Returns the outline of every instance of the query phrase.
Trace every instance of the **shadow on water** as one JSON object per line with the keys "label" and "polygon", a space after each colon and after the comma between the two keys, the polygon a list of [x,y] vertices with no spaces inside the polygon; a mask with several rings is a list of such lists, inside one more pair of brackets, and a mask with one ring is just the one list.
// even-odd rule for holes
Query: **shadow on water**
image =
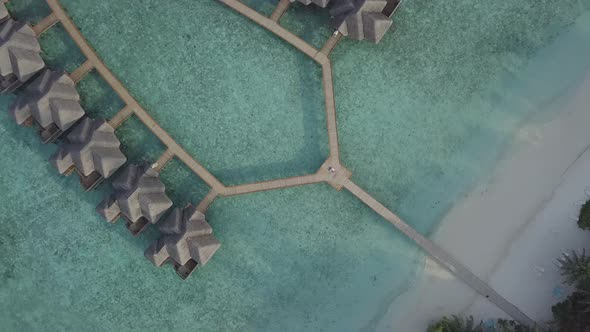
{"label": "shadow on water", "polygon": [[[28,150],[48,161],[42,165],[43,173],[51,175],[43,180],[73,193],[82,202],[82,206],[95,206],[111,192],[110,180],[116,177],[121,170],[114,174],[112,178],[105,181],[93,191],[86,193],[80,185],[76,173],[66,177],[58,174],[48,160],[58,149],[57,144],[44,145],[40,142],[36,129],[19,127],[10,117],[8,113],[9,107],[18,96],[24,94],[26,85],[12,95],[0,97],[0,105],[4,110],[1,115],[0,128],[10,140],[3,143],[19,146],[19,150]],[[166,149],[160,142],[136,117],[132,117],[116,130],[121,143],[121,149],[128,158],[128,163],[144,161],[154,162]],[[81,104],[91,118],[110,118],[124,106],[123,102],[101,77],[95,72],[91,72],[77,86],[81,99]],[[42,36],[40,41],[43,51],[42,55],[50,69],[71,71],[84,61],[84,57],[62,27],[58,25],[51,29]],[[163,178],[164,183],[170,182],[168,191],[178,207],[190,203],[197,203],[206,193],[198,177],[193,181],[187,181],[193,174],[181,169],[185,165],[179,166],[174,164],[168,167],[170,171],[178,171],[171,177],[168,171]],[[113,234],[136,247],[144,249],[158,236],[157,227],[151,227],[137,239],[132,237],[126,229],[125,223],[121,218],[115,226],[109,224],[96,214],[89,212],[95,216],[90,222],[98,222],[104,229],[108,228]],[[47,15],[49,11],[44,2],[24,1],[22,2],[11,2],[10,11],[20,19],[34,23]]]}
{"label": "shadow on water", "polygon": [[112,88],[108,84],[96,71],[91,71],[76,85],[81,98],[81,105],[89,116],[96,118],[102,118],[109,119],[119,112],[125,105],[125,104]]}
{"label": "shadow on water", "polygon": [[[399,235],[397,231],[348,192],[338,193],[326,184],[318,184],[302,188],[293,188],[219,200],[211,211],[211,218],[217,233],[225,247],[219,252],[215,263],[239,276],[249,285],[246,291],[247,298],[258,300],[256,316],[244,318],[249,330],[289,330],[293,325],[302,330],[357,330],[367,324],[367,317],[381,317],[386,306],[400,292],[399,281],[403,279],[405,288],[409,276],[414,275],[414,263],[420,256],[414,246]],[[236,255],[246,258],[245,262],[233,263]],[[300,216],[295,215],[298,210],[315,212]],[[218,273],[207,268],[206,273]],[[262,235],[266,240],[260,241]]]}
{"label": "shadow on water", "polygon": [[[322,106],[323,100],[321,89],[321,79],[316,78],[318,71],[298,71],[301,78],[301,93],[305,100],[302,114],[304,143],[302,149],[290,160],[280,161],[264,165],[231,169],[212,170],[213,173],[219,176],[228,184],[236,184],[310,174],[315,172],[327,157],[327,136],[325,132],[325,117]],[[84,57],[62,27],[58,24],[43,35],[40,40],[43,50],[43,57],[50,67],[60,70],[72,71],[84,61]],[[92,72],[78,84],[83,106],[91,117],[108,118],[122,108],[122,102],[98,74]],[[131,162],[136,162],[144,159],[155,160],[164,149],[158,139],[131,117],[116,131],[122,142],[122,149]],[[22,19],[34,22],[38,16],[44,17],[48,9],[43,1],[30,0],[12,7],[14,14],[22,17]],[[256,9],[264,12],[274,8],[274,1],[266,0],[257,0],[250,3]],[[312,35],[314,30],[311,26],[305,26],[305,35]],[[306,58],[300,55],[301,68],[306,67]]]}
{"label": "shadow on water", "polygon": [[[216,170],[212,174],[219,174],[225,181],[226,186],[256,181],[277,179],[282,177],[303,175],[315,173],[329,156],[327,138],[323,93],[322,86],[314,83],[319,81],[318,77],[319,69],[312,71],[298,71],[301,83],[301,90],[297,91],[305,102],[301,112],[301,118],[303,125],[304,146],[293,159],[254,167]],[[307,60],[304,56],[300,55],[299,62],[303,68]]]}
{"label": "shadow on water", "polygon": [[24,20],[33,24],[38,22],[51,13],[50,9],[47,5],[45,1],[41,0],[21,0],[17,1],[10,1],[7,5],[7,9],[9,10],[13,17],[16,17],[21,20]]}
{"label": "shadow on water", "polygon": [[329,24],[330,19],[329,8],[322,9],[314,5],[309,5],[307,6],[297,2],[291,4],[289,10],[285,13],[280,22],[282,26],[316,48],[320,49],[331,35],[333,31]]}
{"label": "shadow on water", "polygon": [[[47,180],[72,192],[80,193],[79,198],[90,205],[97,205],[110,190],[110,183],[106,180],[93,192],[85,193],[79,183],[77,174],[73,174],[67,177],[61,176],[50,164],[48,160],[58,149],[57,144],[44,145],[40,142],[35,129],[31,128],[20,128],[10,117],[6,110],[2,115],[3,120],[1,127],[11,139],[13,144],[22,146],[47,160],[43,167],[45,172],[53,175]],[[69,36],[62,26],[58,24],[42,35],[39,41],[42,47],[42,56],[49,68],[56,70],[72,71],[85,61],[85,58],[74,42]],[[82,105],[90,116],[101,115],[106,111],[110,110],[112,105],[117,104],[117,99],[113,98],[114,92],[106,93],[104,87],[99,84],[90,85],[93,89],[88,89],[85,84],[93,80],[85,78],[78,87],[82,98]],[[50,14],[50,9],[43,0],[24,0],[22,1],[10,1],[7,7],[14,18],[34,24]],[[18,90],[15,96],[0,96],[0,104],[7,110],[17,96],[24,93],[24,87]],[[89,103],[84,103],[85,92],[93,90]],[[112,227],[97,215],[95,219],[104,227]],[[129,241],[135,242],[127,236],[123,236]],[[91,73],[89,77],[98,75]]]}
{"label": "shadow on water", "polygon": [[[314,63],[314,70],[302,70],[298,71],[300,81],[301,90],[293,93],[300,93],[304,104],[301,110],[301,117],[303,128],[304,147],[298,151],[295,157],[290,160],[283,161],[252,167],[243,167],[232,169],[213,170],[212,174],[218,174],[223,178],[226,185],[234,185],[258,181],[273,180],[279,178],[311,174],[315,173],[329,156],[328,140],[324,104],[324,97],[321,79],[321,69]],[[298,53],[298,62],[301,68],[307,68],[309,59],[305,55]],[[299,32],[304,36],[313,36],[315,29],[310,25],[305,25],[305,29]]]}
{"label": "shadow on water", "polygon": [[[54,186],[58,186],[63,189],[57,189],[57,191],[66,190],[71,193],[75,193],[76,198],[87,204],[82,204],[82,206],[95,206],[105,197],[110,193],[110,183],[108,179],[101,184],[92,192],[85,192],[79,182],[79,178],[75,173],[69,176],[65,176],[59,175],[56,169],[49,163],[49,159],[58,149],[57,144],[51,144],[45,145],[40,142],[36,129],[28,127],[21,127],[16,124],[9,115],[7,110],[17,96],[2,96],[0,99],[0,105],[4,109],[0,114],[0,129],[9,140],[4,139],[4,144],[9,144],[18,147],[18,151],[29,151],[43,158],[46,162],[42,164],[42,173],[50,175],[43,180]],[[122,220],[118,221],[116,226],[108,223],[98,215],[94,213],[95,218],[87,222],[99,222],[102,228],[108,228],[111,230],[115,227],[114,235],[115,234],[136,246],[143,248],[156,237],[155,227],[145,233],[140,239],[136,239],[131,236],[126,229]],[[44,205],[44,208],[51,208],[51,205]],[[16,94],[22,94],[21,90]]]}
{"label": "shadow on water", "polygon": [[[69,176],[61,176],[57,171],[49,162],[50,157],[58,150],[59,141],[54,144],[49,144],[45,145],[41,143],[36,127],[19,127],[10,116],[8,110],[17,97],[25,93],[24,88],[20,88],[14,95],[0,96],[0,106],[3,110],[0,114],[0,129],[8,139],[3,142],[18,147],[19,151],[29,151],[34,154],[40,156],[45,161],[42,165],[42,173],[50,175],[43,180],[55,186],[58,186],[68,191],[76,194],[77,199],[88,204],[81,204],[84,206],[95,206],[105,197],[111,192],[110,180],[106,180],[91,192],[84,192],[79,182],[79,178],[75,173]],[[125,224],[122,220],[117,221],[117,226],[108,223],[95,213],[95,217],[88,221],[100,223],[102,227],[111,229],[115,227],[114,235],[115,234],[137,247],[146,248],[148,243],[155,239],[157,233],[155,227],[150,227],[142,237],[138,239],[133,238],[126,229]],[[135,144],[137,140],[143,140],[140,134],[140,138],[130,139],[136,147],[131,155],[138,159],[142,159],[141,155],[142,153],[141,145]],[[120,170],[111,177],[116,177]],[[52,207],[48,204],[46,207]],[[112,98],[109,103],[113,102]]]}
{"label": "shadow on water", "polygon": [[279,0],[244,0],[243,2],[250,7],[263,14],[264,15],[269,16],[273,11],[275,7]]}
{"label": "shadow on water", "polygon": [[41,55],[47,66],[55,70],[63,70],[68,72],[72,72],[87,60],[86,58],[82,53],[61,24],[58,23],[39,37],[39,41],[42,51]]}
{"label": "shadow on water", "polygon": [[201,178],[180,161],[177,159],[172,159],[161,172],[160,176],[162,181],[165,183],[167,188],[166,193],[174,203],[176,207],[182,208],[189,203],[196,205],[205,197],[210,189],[207,184],[203,182]]}

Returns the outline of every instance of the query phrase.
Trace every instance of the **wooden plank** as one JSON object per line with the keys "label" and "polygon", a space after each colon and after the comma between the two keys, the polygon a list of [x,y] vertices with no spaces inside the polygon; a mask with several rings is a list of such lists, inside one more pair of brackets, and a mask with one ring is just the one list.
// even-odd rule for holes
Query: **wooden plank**
{"label": "wooden plank", "polygon": [[206,212],[215,200],[220,195],[214,190],[210,190],[209,192],[203,200],[198,204],[196,209],[200,212],[204,214],[206,213]]}
{"label": "wooden plank", "polygon": [[280,0],[270,17],[271,20],[278,23],[283,15],[290,6],[291,2],[288,0]]}
{"label": "wooden plank", "polygon": [[72,80],[76,83],[80,82],[88,73],[94,69],[94,67],[91,61],[87,60],[69,75]]}
{"label": "wooden plank", "polygon": [[60,21],[59,20],[55,13],[52,13],[46,17],[32,27],[36,35],[39,36]]}
{"label": "wooden plank", "polygon": [[162,172],[161,171],[174,157],[174,152],[169,149],[167,150],[166,150],[152,166],[152,168],[158,172]]}
{"label": "wooden plank", "polygon": [[342,38],[343,36],[339,31],[335,31],[326,42],[323,46],[320,52],[326,55],[327,56],[329,56],[333,50],[337,45]]}
{"label": "wooden plank", "polygon": [[117,128],[127,119],[133,114],[133,110],[130,106],[126,106],[122,109],[114,116],[109,120],[109,125],[115,129]]}
{"label": "wooden plank", "polygon": [[323,78],[322,77],[325,100],[325,107],[329,144],[330,154],[330,158],[339,164],[340,162],[337,122],[335,104],[335,99],[333,87],[333,83],[331,63],[329,61],[322,66]]}
{"label": "wooden plank", "polygon": [[227,187],[225,191],[221,194],[224,196],[231,196],[256,192],[299,186],[323,182],[327,179],[323,176],[318,174],[313,174],[311,175],[301,176],[282,179],[258,182],[249,184]]}

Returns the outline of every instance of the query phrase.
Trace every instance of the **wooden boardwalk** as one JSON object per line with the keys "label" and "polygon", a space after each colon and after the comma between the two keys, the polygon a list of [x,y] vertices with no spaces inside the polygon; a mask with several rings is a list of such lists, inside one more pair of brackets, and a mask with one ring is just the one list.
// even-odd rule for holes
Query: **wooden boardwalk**
{"label": "wooden boardwalk", "polygon": [[319,51],[315,48],[300,38],[281,26],[279,23],[261,14],[239,1],[235,0],[218,0],[221,2],[253,21],[262,27],[268,30],[284,40],[296,48],[303,53],[314,59],[316,55]]}
{"label": "wooden boardwalk", "polygon": [[152,166],[152,168],[158,172],[160,172],[174,157],[174,152],[169,149],[164,152]]}
{"label": "wooden boardwalk", "polygon": [[346,189],[350,192],[412,240],[441,265],[463,281],[469,286],[505,312],[514,319],[526,325],[531,326],[535,325],[535,322],[514,305],[499,294],[485,282],[479,278],[466,267],[437,245],[423,236],[380,203],[353,182],[348,180],[343,183]]}
{"label": "wooden boardwalk", "polygon": [[76,26],[68,16],[58,0],[46,0],[52,11],[51,18],[55,17],[62,25],[87,59],[85,66],[85,70],[89,68],[94,68],[113,89],[125,103],[133,112],[152,132],[168,149],[174,156],[178,158],[203,179],[203,181],[216,190],[223,191],[224,185],[210,173],[200,164],[195,160],[177,143],[172,138],[167,132],[163,130],[153,118],[148,114],[101,60],[96,53],[84,38]]}
{"label": "wooden boardwalk", "polygon": [[133,110],[130,106],[126,105],[116,114],[110,119],[108,123],[112,127],[116,129],[117,128],[133,114]]}
{"label": "wooden boardwalk", "polygon": [[342,39],[343,35],[338,31],[335,31],[331,37],[325,43],[320,51],[320,52],[328,57],[331,53],[333,49],[337,46],[338,42]]}
{"label": "wooden boardwalk", "polygon": [[270,17],[271,20],[275,22],[279,22],[284,13],[287,11],[290,6],[291,2],[288,0],[280,0],[278,4],[273,12]]}
{"label": "wooden boardwalk", "polygon": [[337,122],[333,84],[332,67],[330,61],[328,61],[322,65],[322,71],[323,75],[322,79],[325,99],[325,106],[329,146],[330,158],[334,161],[336,165],[340,165],[339,147],[337,129]]}
{"label": "wooden boardwalk", "polygon": [[76,83],[80,82],[82,79],[94,69],[94,65],[91,61],[87,60],[68,76]]}
{"label": "wooden boardwalk", "polygon": [[50,14],[50,15],[46,17],[35,25],[32,30],[36,33],[35,34],[39,36],[53,26],[59,21],[56,15],[54,14]]}
{"label": "wooden boardwalk", "polygon": [[315,174],[227,187],[191,156],[148,114],[101,60],[66,13],[58,0],[45,0],[53,12],[33,28],[39,35],[59,21],[86,57],[87,61],[69,75],[76,83],[92,70],[96,70],[127,105],[108,122],[114,127],[120,126],[131,114],[137,116],[167,148],[161,157],[154,163],[154,168],[159,171],[173,158],[177,158],[201,178],[210,188],[208,195],[198,204],[197,209],[204,214],[217,197],[238,195],[270,190],[321,183],[328,183],[338,190],[345,188],[413,241],[443,266],[480,294],[484,296],[513,318],[526,325],[532,326],[535,322],[500,295],[463,265],[431,241],[423,236],[350,180],[352,173],[340,164],[335,100],[333,84],[332,66],[329,56],[342,37],[339,33],[333,34],[319,51],[315,48],[277,23],[289,6],[289,0],[280,0],[271,17],[266,17],[237,0],[218,0],[269,31],[270,31],[318,63],[322,68],[328,136],[329,140],[330,156]]}
{"label": "wooden boardwalk", "polygon": [[197,206],[197,210],[203,213],[204,214],[219,195],[215,190],[210,190],[208,194],[206,196]]}

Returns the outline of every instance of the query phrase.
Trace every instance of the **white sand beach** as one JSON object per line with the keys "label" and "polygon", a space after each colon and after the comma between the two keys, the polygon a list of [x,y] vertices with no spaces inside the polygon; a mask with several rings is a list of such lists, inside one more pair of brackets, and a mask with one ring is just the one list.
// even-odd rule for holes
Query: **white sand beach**
{"label": "white sand beach", "polygon": [[[569,290],[561,285],[561,279],[555,263],[563,250],[590,248],[590,232],[582,232],[570,218],[575,212],[574,203],[589,198],[583,190],[590,184],[590,70],[584,80],[545,107],[547,111],[537,115],[516,133],[513,142],[490,176],[481,182],[466,198],[451,209],[431,239],[453,255],[529,316],[540,322],[551,320],[551,305],[566,297]],[[378,329],[385,331],[425,331],[428,323],[445,315],[473,315],[477,320],[506,316],[502,312],[427,257],[422,274],[411,288],[393,303]]]}

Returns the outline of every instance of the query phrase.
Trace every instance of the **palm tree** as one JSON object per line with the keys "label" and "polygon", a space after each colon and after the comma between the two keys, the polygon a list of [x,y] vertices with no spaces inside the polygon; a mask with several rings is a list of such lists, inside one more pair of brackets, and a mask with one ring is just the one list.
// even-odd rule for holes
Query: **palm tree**
{"label": "palm tree", "polygon": [[482,332],[483,330],[481,321],[476,327],[472,315],[464,319],[454,315],[450,318],[444,317],[439,321],[432,324],[428,327],[427,332]]}
{"label": "palm tree", "polygon": [[590,314],[588,314],[590,307],[590,297],[588,297],[589,292],[580,290],[573,293],[565,300],[553,306],[552,309],[554,319],[553,324],[553,331],[562,332],[590,332]]}
{"label": "palm tree", "polygon": [[581,208],[578,220],[578,226],[583,229],[590,229],[590,201],[589,199]]}
{"label": "palm tree", "polygon": [[574,251],[569,255],[564,253],[562,257],[557,259],[560,264],[561,275],[565,278],[565,283],[569,285],[577,285],[581,288],[583,288],[590,285],[590,256],[585,255],[585,249],[583,249],[581,255]]}
{"label": "palm tree", "polygon": [[492,331],[497,332],[541,332],[541,329],[535,326],[536,327],[529,327],[521,324],[513,320],[498,319],[497,322],[497,327]]}
{"label": "palm tree", "polygon": [[476,327],[472,315],[464,319],[454,315],[451,318],[445,317],[429,326],[426,332],[506,332],[541,332],[542,330],[537,327],[529,327],[512,320],[498,319],[494,327],[490,327],[484,328],[483,322],[480,322]]}

